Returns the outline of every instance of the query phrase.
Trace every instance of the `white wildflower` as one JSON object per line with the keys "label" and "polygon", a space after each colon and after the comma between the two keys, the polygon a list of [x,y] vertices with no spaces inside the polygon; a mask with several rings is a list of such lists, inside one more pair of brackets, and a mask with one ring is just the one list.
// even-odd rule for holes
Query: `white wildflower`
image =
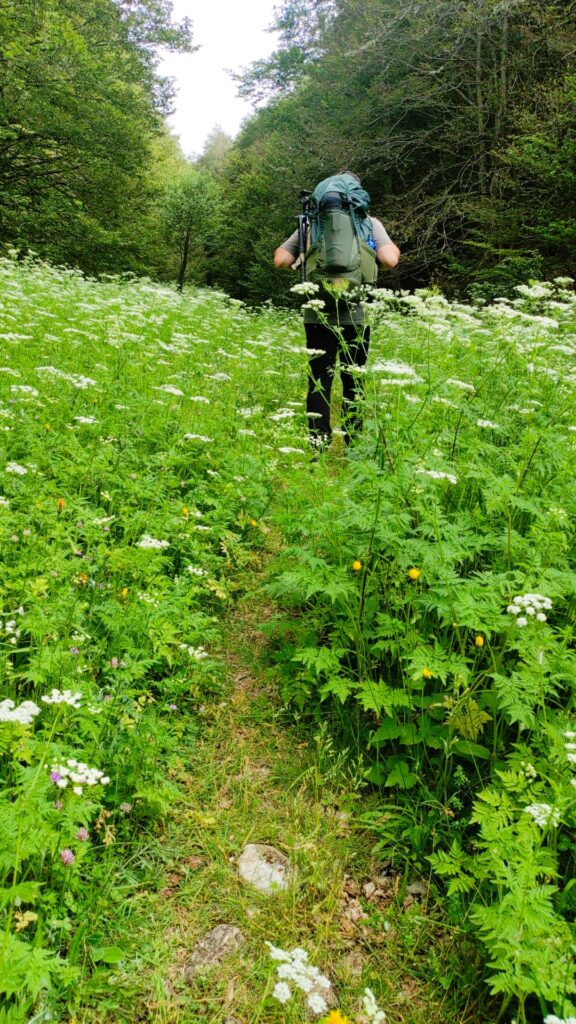
{"label": "white wildflower", "polygon": [[454,378],[449,378],[446,380],[446,384],[453,386],[461,390],[473,392],[475,391],[475,387],[473,385]]}
{"label": "white wildflower", "polygon": [[307,282],[300,282],[292,286],[290,290],[293,294],[308,296],[317,293],[319,290],[319,285],[312,282],[305,281]]}
{"label": "white wildflower", "polygon": [[307,309],[316,310],[320,310],[325,308],[325,302],[320,299],[310,299],[308,302],[303,304],[302,309],[307,310]]}
{"label": "white wildflower", "polygon": [[204,577],[208,575],[206,570],[196,566],[188,565],[186,571],[192,575],[200,577]]}
{"label": "white wildflower", "polygon": [[363,1003],[364,1014],[372,1024],[383,1024],[386,1020],[386,1013],[378,1007],[374,994],[370,988],[365,988],[364,992]]}
{"label": "white wildflower", "polygon": [[307,1003],[310,1010],[317,1015],[323,1014],[328,1010],[328,1006],[324,998],[312,991],[307,998]]}
{"label": "white wildflower", "polygon": [[187,652],[190,657],[196,660],[201,660],[210,656],[203,646],[194,647],[194,646],[184,644],[180,644],[179,649]]}
{"label": "white wildflower", "polygon": [[31,724],[34,718],[39,714],[41,709],[31,701],[25,701],[17,707],[12,699],[6,698],[0,702],[0,723],[5,722],[16,722],[22,725],[27,725]]}
{"label": "white wildflower", "polygon": [[486,419],[479,419],[476,421],[476,425],[481,428],[495,429],[496,430],[501,429],[499,425],[490,420]]}
{"label": "white wildflower", "polygon": [[289,985],[284,982],[278,982],[275,986],[272,992],[272,996],[282,1004],[287,1003],[290,999],[292,994]]}
{"label": "white wildflower", "polygon": [[63,789],[72,782],[74,792],[78,795],[82,795],[82,787],[86,786],[91,787],[98,785],[107,785],[111,779],[98,769],[91,768],[83,762],[79,762],[75,759],[68,759],[65,765],[52,765],[50,769],[50,779],[59,788]]}
{"label": "white wildflower", "polygon": [[79,415],[74,417],[74,420],[80,424],[85,425],[91,425],[97,423],[96,418],[92,416],[87,416]]}
{"label": "white wildflower", "polygon": [[5,466],[5,472],[23,476],[27,474],[28,471],[27,468],[16,462],[10,462]]}
{"label": "white wildflower", "polygon": [[517,616],[517,624],[522,628],[527,625],[529,617],[533,617],[538,621],[542,623],[548,621],[545,612],[552,608],[552,600],[540,594],[527,593],[514,598],[512,603],[507,608],[507,612]]}
{"label": "white wildflower", "polygon": [[39,393],[34,387],[27,385],[12,385],[9,390],[13,393],[27,394],[34,397],[38,397]]}
{"label": "white wildflower", "polygon": [[294,410],[285,408],[281,408],[275,413],[270,415],[269,418],[274,421],[281,421],[281,420],[293,418],[295,414]]}
{"label": "white wildflower", "polygon": [[560,820],[560,813],[559,809],[551,807],[548,803],[535,803],[525,807],[523,812],[528,814],[533,818],[537,825],[543,828],[550,824],[557,828]]}
{"label": "white wildflower", "polygon": [[314,1013],[319,1015],[326,1012],[327,1008],[326,996],[332,987],[328,978],[309,962],[308,954],[304,949],[297,947],[290,951],[286,951],[267,943],[272,959],[280,962],[276,969],[278,981],[274,991],[280,991],[280,1002],[287,1002],[291,995],[289,982],[306,995],[308,1008]]}
{"label": "white wildflower", "polygon": [[154,389],[178,397],[183,397],[184,393],[181,389],[173,385],[167,384],[155,387]]}
{"label": "white wildflower", "polygon": [[160,550],[169,547],[169,541],[156,539],[148,534],[144,534],[140,541],[138,542],[137,546],[147,550]]}
{"label": "white wildflower", "polygon": [[192,433],[186,433],[184,436],[184,440],[197,440],[204,443],[212,443],[214,440],[214,438],[208,436]]}
{"label": "white wildflower", "polygon": [[433,479],[440,480],[447,480],[453,485],[457,484],[457,477],[453,474],[441,471],[424,469],[423,467],[415,471],[420,474],[426,475]]}
{"label": "white wildflower", "polygon": [[77,709],[81,707],[82,694],[78,692],[73,693],[69,688],[61,692],[58,688],[53,688],[50,693],[41,697],[42,702],[52,705],[66,704],[73,708]]}

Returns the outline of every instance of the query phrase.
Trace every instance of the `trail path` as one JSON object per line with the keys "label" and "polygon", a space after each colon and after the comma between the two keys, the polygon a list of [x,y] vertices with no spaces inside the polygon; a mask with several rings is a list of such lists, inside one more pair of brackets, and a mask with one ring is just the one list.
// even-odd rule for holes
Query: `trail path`
{"label": "trail path", "polygon": [[[265,640],[259,626],[272,612],[254,596],[243,599],[227,626],[222,656],[229,675],[225,697],[206,707],[190,774],[184,785],[184,802],[165,841],[171,857],[151,915],[156,935],[156,967],[135,1019],[170,1024],[249,1024],[312,1021],[300,997],[285,1008],[270,998],[275,972],[264,941],[290,949],[297,945],[309,951],[311,962],[332,979],[335,1005],[361,1023],[361,995],[366,984],[373,988],[392,1021],[446,1021],[445,992],[430,991],[424,953],[429,950],[432,923],[424,913],[423,887],[400,894],[402,878],[370,857],[368,841],[352,829],[346,807],[347,793],[343,777],[329,778],[334,756],[323,733],[311,740],[300,735],[279,704],[274,682],[264,676],[261,654]],[[286,890],[265,895],[239,877],[238,861],[247,844],[268,843],[288,857],[295,876]]]}

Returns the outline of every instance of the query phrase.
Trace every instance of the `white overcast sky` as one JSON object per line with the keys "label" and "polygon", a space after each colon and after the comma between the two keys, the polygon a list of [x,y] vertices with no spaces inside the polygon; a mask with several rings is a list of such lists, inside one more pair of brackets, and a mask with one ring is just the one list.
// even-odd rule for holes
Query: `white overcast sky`
{"label": "white overcast sky", "polygon": [[216,124],[220,124],[224,131],[233,136],[237,133],[242,120],[251,113],[251,104],[236,97],[236,85],[227,73],[226,69],[237,71],[253,61],[267,56],[275,48],[277,35],[265,31],[272,24],[274,7],[278,0],[173,0],[174,21],[186,16],[192,19],[195,44],[202,48],[190,55],[167,54],[160,64],[160,72],[175,79],[177,87],[174,115],[169,119],[170,127],[180,139],[182,148],[187,156],[201,153],[207,136]]}

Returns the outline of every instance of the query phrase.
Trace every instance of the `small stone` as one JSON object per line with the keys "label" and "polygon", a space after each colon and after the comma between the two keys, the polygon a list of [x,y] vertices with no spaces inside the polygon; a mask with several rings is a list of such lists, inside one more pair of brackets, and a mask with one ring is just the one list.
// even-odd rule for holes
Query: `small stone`
{"label": "small stone", "polygon": [[240,877],[259,891],[269,894],[287,889],[293,879],[294,871],[289,859],[274,847],[263,844],[248,844],[243,851],[238,860],[238,869]]}
{"label": "small stone", "polygon": [[239,928],[225,923],[217,926],[204,936],[197,944],[190,959],[183,969],[183,976],[185,981],[192,981],[196,974],[220,963],[223,958],[233,952],[245,941],[245,937]]}

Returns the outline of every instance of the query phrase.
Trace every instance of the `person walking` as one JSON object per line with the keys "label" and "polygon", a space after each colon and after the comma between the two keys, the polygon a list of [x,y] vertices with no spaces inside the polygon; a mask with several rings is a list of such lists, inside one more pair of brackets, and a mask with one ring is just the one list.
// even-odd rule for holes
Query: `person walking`
{"label": "person walking", "polygon": [[[309,432],[312,443],[319,448],[327,446],[331,439],[330,406],[331,389],[338,358],[343,391],[342,416],[346,446],[357,435],[362,425],[360,402],[363,396],[363,385],[357,371],[366,365],[370,339],[370,328],[365,322],[363,304],[356,299],[346,301],[344,291],[341,298],[333,298],[329,283],[322,291],[321,309],[313,303],[304,306],[304,323],[307,348],[310,352],[308,387],[306,406]],[[397,265],[400,257],[400,249],[391,239],[380,221],[365,213],[362,225],[378,265],[391,269]],[[350,179],[350,188],[360,190],[360,177],[346,170],[316,186],[323,194],[320,206],[322,212],[338,209],[348,209],[347,203],[332,185],[341,187],[343,180]],[[289,270],[298,268],[299,246],[299,234],[297,229],[275,250],[274,263],[276,268]],[[369,203],[367,192],[363,194]]]}

